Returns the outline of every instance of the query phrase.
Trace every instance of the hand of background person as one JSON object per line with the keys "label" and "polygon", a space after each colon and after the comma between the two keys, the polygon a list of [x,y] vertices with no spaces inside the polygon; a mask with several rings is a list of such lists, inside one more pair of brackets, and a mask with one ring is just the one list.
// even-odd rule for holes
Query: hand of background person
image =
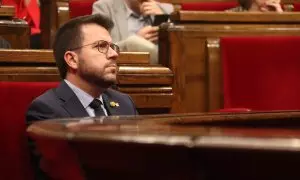
{"label": "hand of background person", "polygon": [[147,1],[143,1],[140,8],[141,8],[141,12],[144,16],[151,15],[156,15],[163,14],[163,12],[161,8],[159,6],[155,0],[145,0]]}
{"label": "hand of background person", "polygon": [[149,41],[153,42],[153,43],[157,42],[158,38],[158,32],[159,28],[156,26],[146,26],[144,27],[137,32],[137,36],[138,35]]}
{"label": "hand of background person", "polygon": [[274,11],[275,12],[283,12],[282,7],[281,9],[280,1],[269,0],[271,1],[266,1],[264,6],[260,8],[261,11],[266,12]]}

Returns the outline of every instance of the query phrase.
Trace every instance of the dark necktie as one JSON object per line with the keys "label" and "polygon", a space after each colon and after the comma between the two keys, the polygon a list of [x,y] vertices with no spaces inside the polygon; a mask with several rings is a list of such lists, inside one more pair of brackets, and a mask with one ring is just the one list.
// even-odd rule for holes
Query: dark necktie
{"label": "dark necktie", "polygon": [[104,110],[103,110],[101,106],[102,104],[102,103],[99,99],[95,99],[90,103],[89,107],[90,106],[93,110],[94,108],[95,116],[105,116]]}

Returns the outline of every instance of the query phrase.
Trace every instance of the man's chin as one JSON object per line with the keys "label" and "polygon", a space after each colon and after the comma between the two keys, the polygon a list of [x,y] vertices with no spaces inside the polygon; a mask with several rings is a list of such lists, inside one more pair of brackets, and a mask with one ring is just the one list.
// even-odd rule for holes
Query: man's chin
{"label": "man's chin", "polygon": [[117,83],[117,79],[115,78],[105,78],[103,79],[94,79],[92,82],[99,87],[104,88],[108,88]]}

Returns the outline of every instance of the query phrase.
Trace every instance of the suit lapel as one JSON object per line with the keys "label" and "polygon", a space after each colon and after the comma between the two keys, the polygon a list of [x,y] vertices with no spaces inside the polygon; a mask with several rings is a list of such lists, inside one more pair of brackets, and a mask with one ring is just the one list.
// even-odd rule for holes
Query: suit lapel
{"label": "suit lapel", "polygon": [[62,106],[70,115],[72,117],[84,117],[89,116],[88,114],[75,94],[67,84],[63,81],[62,81],[59,86],[56,90],[57,95],[63,103]]}
{"label": "suit lapel", "polygon": [[124,0],[114,1],[113,7],[116,19],[115,19],[116,21],[115,26],[118,26],[119,32],[121,38],[119,39],[124,39],[128,37],[129,33],[128,30],[128,26],[126,16],[127,18],[126,12],[127,12],[126,8],[126,4],[125,4]]}

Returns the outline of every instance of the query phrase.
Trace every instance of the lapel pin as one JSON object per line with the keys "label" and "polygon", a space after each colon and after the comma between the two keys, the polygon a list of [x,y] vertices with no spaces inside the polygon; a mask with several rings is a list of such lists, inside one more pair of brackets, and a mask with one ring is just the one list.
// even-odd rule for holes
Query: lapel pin
{"label": "lapel pin", "polygon": [[112,101],[110,103],[111,108],[112,107],[119,107],[119,103]]}

